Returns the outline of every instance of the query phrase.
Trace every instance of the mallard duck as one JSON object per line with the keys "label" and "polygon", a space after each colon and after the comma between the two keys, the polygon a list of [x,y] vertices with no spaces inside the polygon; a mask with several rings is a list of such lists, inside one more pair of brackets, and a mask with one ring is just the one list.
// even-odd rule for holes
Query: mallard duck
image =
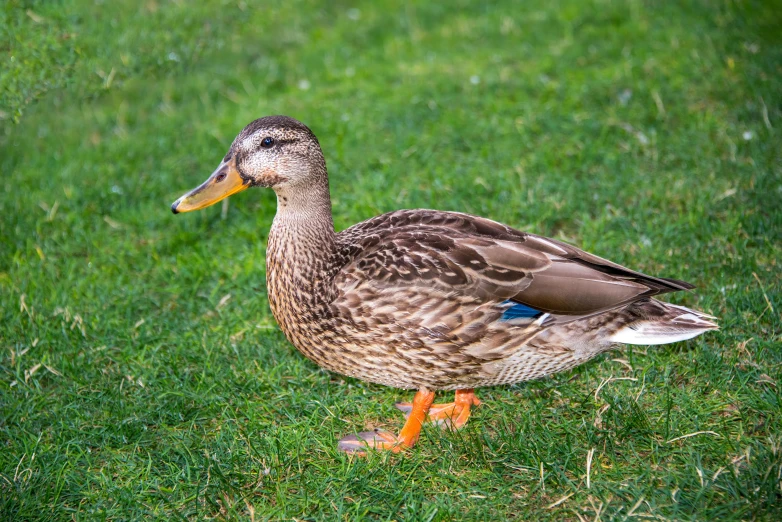
{"label": "mallard duck", "polygon": [[[413,401],[396,405],[408,415],[399,435],[377,430],[343,437],[337,446],[345,452],[364,453],[369,448],[398,452],[417,443],[424,421],[459,429],[467,422],[472,407],[480,404],[473,389],[539,378],[574,367],[619,344],[656,345],[686,340],[718,327],[710,315],[653,299],[655,295],[695,288],[684,281],[644,275],[560,241],[520,231],[492,220],[464,213],[422,209],[387,212],[335,234],[326,164],[318,139],[307,126],[288,116],[269,116],[253,121],[239,133],[219,166],[203,184],[178,199],[171,207],[175,214],[203,208],[250,187],[268,187],[277,193],[277,212],[270,229],[266,258],[268,295],[272,313],[288,340],[305,356],[330,371],[374,383],[416,391]],[[456,390],[453,403],[433,404],[435,391]]]}

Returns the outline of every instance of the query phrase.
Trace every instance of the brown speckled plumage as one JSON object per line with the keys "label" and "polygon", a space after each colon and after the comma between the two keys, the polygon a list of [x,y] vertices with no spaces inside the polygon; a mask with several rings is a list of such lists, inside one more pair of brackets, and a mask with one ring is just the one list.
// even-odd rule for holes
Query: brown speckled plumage
{"label": "brown speckled plumage", "polygon": [[[558,241],[522,232],[487,219],[466,214],[431,210],[400,210],[372,218],[338,233],[334,232],[326,166],[316,138],[306,126],[288,117],[269,117],[254,121],[236,139],[224,161],[234,158],[243,182],[275,189],[279,207],[269,235],[267,254],[267,286],[272,312],[287,338],[307,357],[330,371],[398,388],[433,390],[463,389],[516,382],[542,377],[583,363],[618,342],[654,344],[689,338],[717,326],[704,314],[654,300],[654,295],[693,288],[685,282],[646,276]],[[534,315],[519,317],[505,315],[508,309],[518,304],[526,306]],[[260,143],[266,136],[274,139],[274,147],[264,148]]]}
{"label": "brown speckled plumage", "polygon": [[[361,379],[400,388],[446,390],[512,383],[544,376],[576,366],[612,346],[609,336],[632,320],[634,310],[659,308],[659,318],[664,318],[665,307],[647,296],[684,287],[683,283],[654,279],[599,260],[568,245],[519,232],[476,216],[428,210],[405,210],[379,216],[337,234],[330,233],[331,219],[314,228],[312,220],[302,223],[288,217],[281,208],[272,226],[267,253],[267,281],[272,312],[286,335],[301,352],[326,369]],[[543,311],[538,291],[527,301],[523,290],[532,288],[550,270],[562,271],[557,262],[578,265],[577,275],[594,270],[595,285],[622,285],[623,293],[594,296],[591,309],[582,302],[576,316],[552,313],[543,321],[531,317],[503,322],[502,315],[512,298]],[[624,303],[626,289],[640,297],[628,305]],[[555,250],[559,255],[543,255],[543,250]],[[561,274],[562,286],[570,283]],[[611,307],[611,297],[620,303]]]}

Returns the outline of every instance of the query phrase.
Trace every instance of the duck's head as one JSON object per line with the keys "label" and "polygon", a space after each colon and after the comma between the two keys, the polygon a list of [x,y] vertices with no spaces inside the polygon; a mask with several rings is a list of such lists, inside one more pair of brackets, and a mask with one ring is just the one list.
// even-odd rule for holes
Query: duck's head
{"label": "duck's head", "polygon": [[324,158],[317,139],[307,126],[292,118],[285,116],[269,116],[255,120],[245,127],[235,139],[221,163],[205,182],[181,197],[172,204],[171,208],[174,213],[186,212],[207,207],[229,196],[253,186],[271,187],[278,190],[303,184],[311,184],[325,179],[326,171]]}

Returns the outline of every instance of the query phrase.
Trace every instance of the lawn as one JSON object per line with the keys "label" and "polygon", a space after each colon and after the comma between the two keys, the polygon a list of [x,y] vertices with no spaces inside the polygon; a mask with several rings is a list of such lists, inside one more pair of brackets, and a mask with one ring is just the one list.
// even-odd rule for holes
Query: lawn
{"label": "lawn", "polygon": [[[0,10],[3,64],[0,75],[0,351],[0,520],[184,519],[311,520],[608,520],[615,519],[782,520],[782,11],[776,2],[691,0],[680,2],[577,0],[470,2],[302,2],[10,0]],[[629,347],[548,379],[479,391],[483,404],[460,433],[426,428],[421,443],[408,453],[351,458],[336,451],[337,438],[372,426],[397,431],[404,419],[392,404],[413,394],[329,374],[301,356],[278,330],[268,307],[265,282],[265,241],[275,210],[274,193],[253,189],[202,212],[173,217],[168,207],[174,199],[206,178],[245,123],[267,114],[289,114],[308,124],[320,139],[329,166],[336,226],[340,229],[387,210],[422,207],[466,211],[569,242],[646,273],[688,280],[699,288],[669,299],[717,315],[722,329],[687,342],[659,347]]]}

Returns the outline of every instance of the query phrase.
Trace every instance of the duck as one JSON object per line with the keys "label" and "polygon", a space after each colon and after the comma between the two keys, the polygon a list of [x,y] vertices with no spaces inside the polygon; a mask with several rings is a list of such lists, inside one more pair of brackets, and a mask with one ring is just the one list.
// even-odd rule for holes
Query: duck
{"label": "duck", "polygon": [[[371,450],[399,452],[415,445],[426,422],[457,430],[465,425],[474,406],[480,405],[475,388],[520,383],[570,369],[620,345],[659,345],[687,340],[719,327],[711,315],[656,299],[659,294],[691,290],[695,286],[675,279],[645,275],[558,240],[518,230],[490,219],[460,212],[425,209],[396,210],[335,232],[325,157],[315,133],[297,119],[280,115],[258,118],[240,131],[217,168],[204,183],[179,198],[170,206],[174,214],[199,210],[254,186],[273,189],[277,196],[277,210],[269,231],[266,253],[266,285],[271,312],[285,336],[304,356],[329,371],[371,383],[415,391],[413,401],[396,404],[407,416],[398,434],[379,429],[344,436],[336,446],[341,452],[364,455]],[[453,402],[433,403],[437,391],[454,391]]]}

